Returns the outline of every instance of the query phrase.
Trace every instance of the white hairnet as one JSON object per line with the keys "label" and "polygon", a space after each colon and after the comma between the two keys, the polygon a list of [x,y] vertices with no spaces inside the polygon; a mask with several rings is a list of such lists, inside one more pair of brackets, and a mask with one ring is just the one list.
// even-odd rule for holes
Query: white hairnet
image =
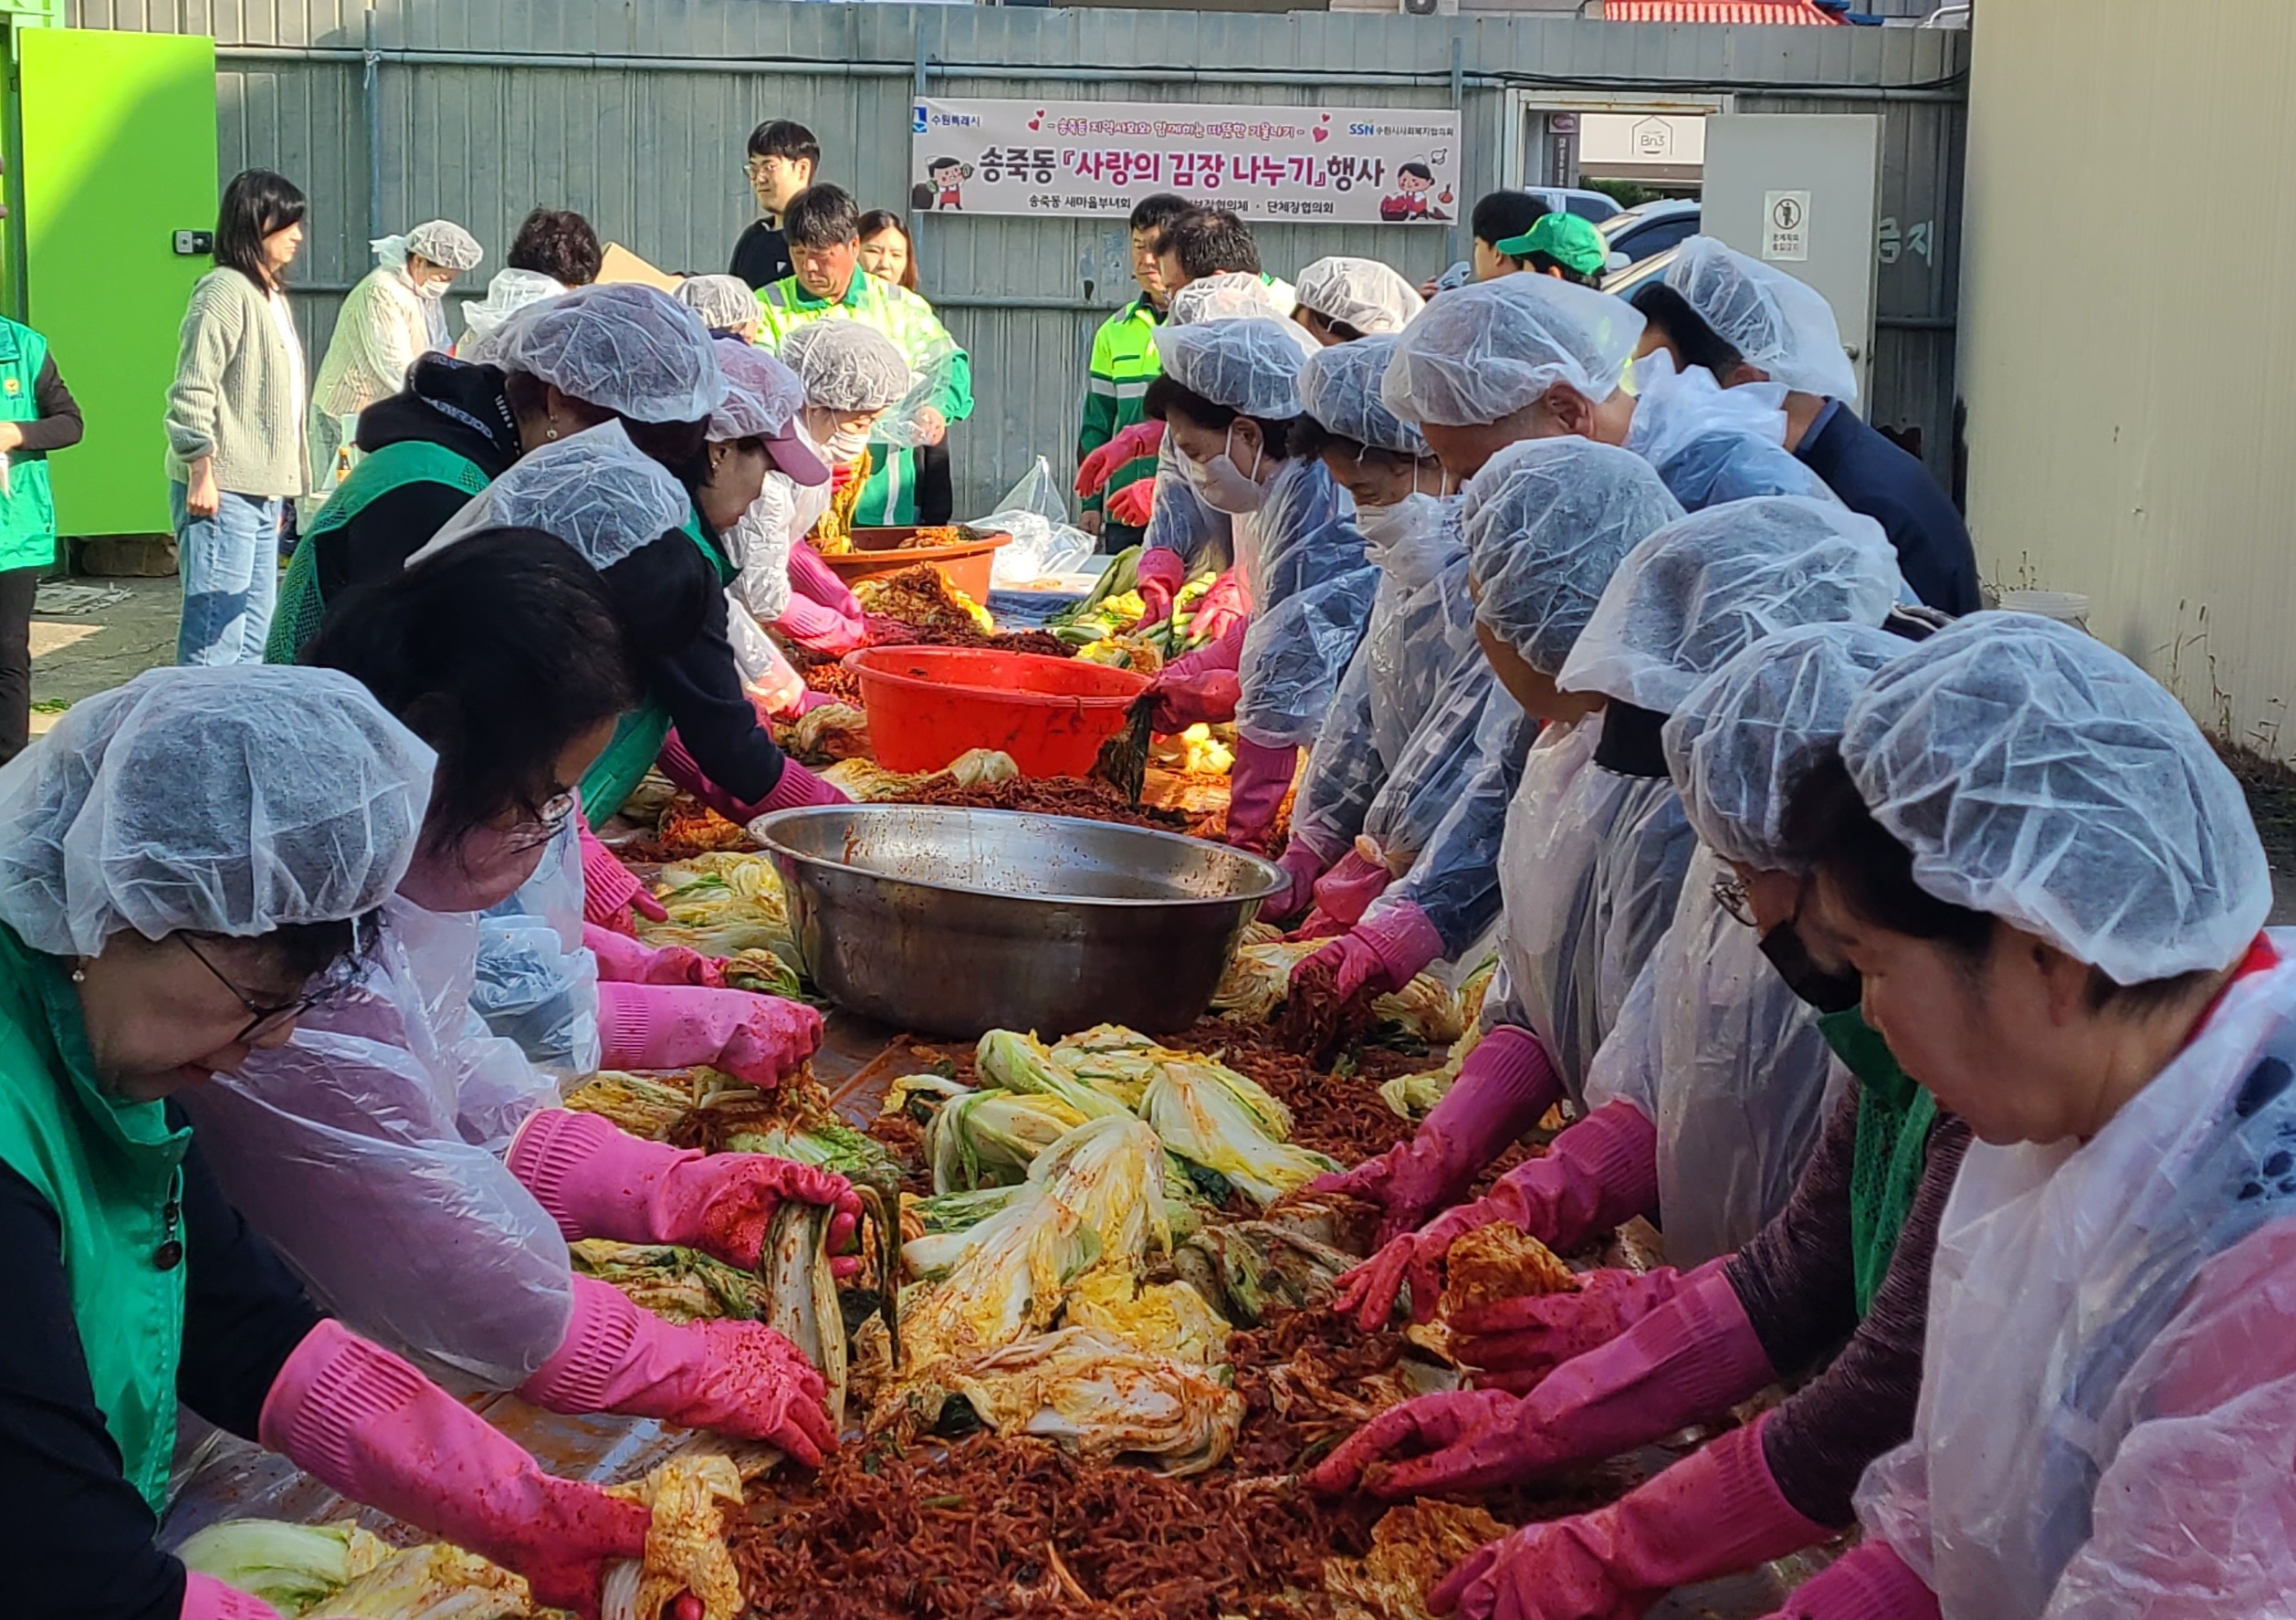
{"label": "white hairnet", "polygon": [[370,246],[379,264],[388,267],[403,267],[410,255],[418,255],[438,267],[461,274],[476,267],[484,257],[483,248],[470,233],[451,221],[435,220],[419,225],[404,235],[393,235],[371,241]]}
{"label": "white hairnet", "polygon": [[1850,712],[1840,754],[1874,819],[1913,853],[1913,880],[1935,898],[1995,915],[2044,937],[2124,985],[2230,964],[2262,925],[2272,900],[2268,865],[2240,788],[2181,705],[2125,657],[2078,630],[2031,615],[1984,611],[1957,621],[1876,675]]}
{"label": "white hairnet", "polygon": [[913,383],[907,358],[889,338],[857,320],[823,318],[798,328],[781,341],[779,358],[800,377],[808,402],[826,410],[853,413],[885,410],[904,398]]}
{"label": "white hairnet", "polygon": [[1536,668],[1551,676],[1561,669],[1624,557],[1644,538],[1683,515],[1650,464],[1624,450],[1571,436],[1516,443],[1503,449],[1465,485],[1463,511],[1472,574],[1479,592],[1475,616]]}
{"label": "white hairnet", "polygon": [[722,400],[726,384],[707,329],[694,311],[655,288],[631,284],[590,285],[520,309],[500,328],[488,348],[488,359],[508,371],[531,374],[570,396],[642,423],[702,422]]}
{"label": "white hairnet", "polygon": [[1857,397],[1856,377],[1829,302],[1815,288],[1779,269],[1732,249],[1714,238],[1697,235],[1683,242],[1663,281],[1688,302],[1703,320],[1754,366],[1790,390],[1821,394],[1853,402]]}
{"label": "white hairnet", "polygon": [[1379,394],[1379,382],[1395,350],[1396,338],[1384,334],[1316,350],[1307,358],[1297,381],[1302,408],[1327,431],[1379,449],[1419,458],[1429,458],[1433,454],[1416,427],[1400,421],[1386,407]]}
{"label": "white hairnet", "polygon": [[1262,276],[1244,272],[1225,272],[1194,280],[1173,294],[1167,325],[1185,326],[1247,317],[1265,317],[1289,320],[1291,308],[1284,305],[1274,288]]}
{"label": "white hairnet", "polygon": [[689,277],[679,283],[673,295],[681,303],[696,311],[707,327],[715,330],[729,330],[760,319],[760,308],[756,297],[746,282],[732,275],[710,274]]}
{"label": "white hairnet", "polygon": [[1248,416],[1272,420],[1295,418],[1302,413],[1298,380],[1306,354],[1298,340],[1304,335],[1293,322],[1260,316],[1212,321],[1195,326],[1158,328],[1154,337],[1163,373],[1201,398]]}
{"label": "white hairnet", "polygon": [[1874,520],[1804,496],[1767,496],[1725,503],[1683,517],[1645,538],[1623,560],[1557,678],[1564,691],[1598,692],[1648,710],[1671,714],[1703,678],[1755,641],[1777,630],[1817,622],[1881,624],[1902,589],[1893,549]]}
{"label": "white hairnet", "polygon": [[1645,322],[1640,313],[1618,298],[1543,276],[1518,273],[1443,295],[1403,330],[1396,357],[1382,381],[1383,400],[1404,421],[1461,426],[1494,423],[1533,403],[1557,383],[1567,383],[1591,402],[1608,400],[1634,355]]}
{"label": "white hairnet", "polygon": [[619,421],[610,421],[531,451],[469,502],[409,559],[409,567],[479,530],[498,527],[533,528],[555,536],[580,552],[595,569],[603,570],[686,522],[693,510],[690,495],[666,468],[634,446]]}
{"label": "white hairnet", "polygon": [[1425,300],[1407,279],[1385,263],[1363,258],[1333,256],[1316,261],[1300,273],[1295,289],[1296,303],[1334,322],[1344,323],[1367,335],[1397,332],[1423,309]]}
{"label": "white hairnet", "polygon": [[804,384],[789,367],[767,352],[735,338],[717,340],[718,355],[728,380],[727,398],[711,415],[706,435],[712,443],[750,438],[773,438],[781,435],[804,402]]}
{"label": "white hairnet", "polygon": [[0,773],[0,915],[32,948],[58,956],[96,956],[110,935],[131,929],[152,941],[181,930],[250,937],[289,925],[348,920],[381,904],[404,874],[421,829],[435,761],[433,751],[383,708],[360,683],[342,673],[287,665],[161,668],[79,704]]}
{"label": "white hairnet", "polygon": [[1913,643],[1882,629],[1847,622],[1804,625],[1763,638],[1736,655],[1695,688],[1663,726],[1662,736],[1671,776],[1683,797],[1685,813],[1703,841],[1721,856],[1761,870],[1802,872],[1806,864],[1787,855],[1782,830],[1787,803],[1818,750],[1838,745],[1851,704],[1876,671],[1910,651]]}

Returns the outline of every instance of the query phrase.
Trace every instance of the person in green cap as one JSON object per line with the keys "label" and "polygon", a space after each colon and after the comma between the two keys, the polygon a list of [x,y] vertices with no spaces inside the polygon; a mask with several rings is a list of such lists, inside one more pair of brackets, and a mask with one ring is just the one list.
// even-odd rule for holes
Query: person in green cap
{"label": "person in green cap", "polygon": [[1599,231],[1588,220],[1566,212],[1551,212],[1538,218],[1525,233],[1494,244],[1497,251],[1517,260],[1531,273],[1546,275],[1581,286],[1599,288],[1609,251]]}

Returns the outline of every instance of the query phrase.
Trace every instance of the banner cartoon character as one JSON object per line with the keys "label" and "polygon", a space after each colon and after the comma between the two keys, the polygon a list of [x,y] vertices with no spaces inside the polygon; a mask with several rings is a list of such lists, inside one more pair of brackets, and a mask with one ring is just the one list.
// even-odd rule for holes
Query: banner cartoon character
{"label": "banner cartoon character", "polygon": [[961,184],[974,174],[974,166],[953,157],[935,157],[926,164],[927,182],[913,187],[911,204],[917,210],[962,210]]}
{"label": "banner cartoon character", "polygon": [[1397,172],[1397,192],[1382,198],[1379,209],[1381,220],[1391,223],[1420,221],[1445,221],[1450,217],[1445,212],[1433,206],[1429,196],[1436,183],[1431,166],[1423,162],[1414,161],[1400,165]]}

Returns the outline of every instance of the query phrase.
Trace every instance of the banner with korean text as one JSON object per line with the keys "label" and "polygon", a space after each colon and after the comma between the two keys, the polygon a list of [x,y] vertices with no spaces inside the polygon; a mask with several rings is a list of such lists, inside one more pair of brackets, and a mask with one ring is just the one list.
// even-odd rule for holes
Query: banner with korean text
{"label": "banner with korean text", "polygon": [[1448,224],[1458,216],[1459,115],[1450,110],[1026,100],[926,99],[913,106],[912,209],[993,214],[1124,216],[1145,196],[1163,191],[1253,220],[1367,224]]}

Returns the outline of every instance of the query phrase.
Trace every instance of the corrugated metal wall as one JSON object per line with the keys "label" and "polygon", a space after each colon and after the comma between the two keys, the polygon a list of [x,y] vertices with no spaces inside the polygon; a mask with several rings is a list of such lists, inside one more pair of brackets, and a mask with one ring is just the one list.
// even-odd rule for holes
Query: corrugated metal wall
{"label": "corrugated metal wall", "polygon": [[2139,0],[2023,1],[1985,7],[1974,74],[1962,373],[1968,407],[1970,517],[1985,577],[1999,584],[2088,592],[2091,628],[2169,685],[2204,724],[2282,760],[2296,761],[2296,727],[2285,723],[2296,683],[2296,573],[2289,534],[2296,503],[2296,320],[2284,290],[2296,247],[2296,194],[2287,177],[2296,149],[2296,11],[2209,0],[2163,9]]}
{"label": "corrugated metal wall", "polygon": [[[743,137],[763,117],[792,116],[813,127],[825,148],[824,172],[871,205],[897,205],[906,193],[910,97],[920,60],[935,95],[1441,107],[1462,106],[1465,197],[1496,185],[1511,87],[1560,94],[1735,92],[1738,110],[1872,110],[1884,115],[1890,162],[1884,213],[1934,221],[1942,242],[1957,213],[1964,36],[1939,31],[1621,26],[1544,17],[1474,18],[782,4],[780,0],[378,0],[372,8],[376,89],[372,112],[362,91],[368,10],[354,0],[72,0],[75,26],[208,33],[216,37],[224,173],[259,162],[294,176],[314,198],[299,308],[319,353],[342,291],[367,268],[370,115],[380,137],[380,219],[389,230],[439,214],[465,224],[497,256],[527,208],[543,203],[582,209],[605,235],[669,269],[718,269],[753,208],[741,171]],[[1066,472],[1091,330],[1130,291],[1124,233],[1106,221],[933,216],[923,224],[924,286],[974,360],[977,417],[953,438],[961,512],[982,510],[1042,453]],[[1951,404],[1951,350],[1952,262],[1943,254],[1883,269],[1875,420],[1921,428],[1926,453],[1941,470]],[[1465,250],[1457,232],[1281,224],[1259,230],[1265,263],[1281,273],[1338,251],[1384,257],[1414,278],[1434,273]]]}

